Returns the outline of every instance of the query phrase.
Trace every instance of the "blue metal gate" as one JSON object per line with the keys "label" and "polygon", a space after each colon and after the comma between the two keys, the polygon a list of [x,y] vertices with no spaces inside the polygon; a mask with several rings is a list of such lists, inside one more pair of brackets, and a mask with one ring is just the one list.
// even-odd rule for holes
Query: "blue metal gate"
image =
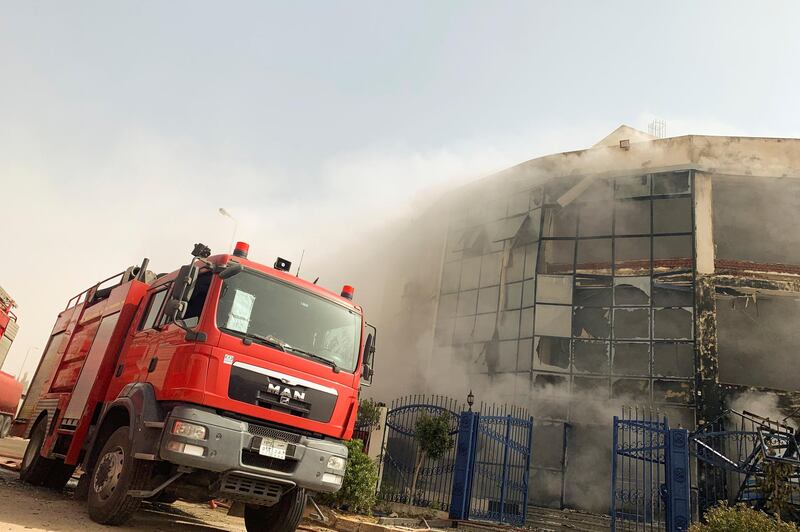
{"label": "blue metal gate", "polygon": [[688,431],[684,429],[670,429],[667,418],[652,410],[624,408],[621,417],[614,416],[613,437],[611,512],[611,531],[664,531],[671,532],[687,530],[690,523],[690,484]]}
{"label": "blue metal gate", "polygon": [[524,411],[513,407],[508,410],[494,406],[482,405],[481,413],[463,412],[460,419],[455,475],[450,516],[455,519],[473,519],[520,525],[525,523],[527,513],[528,489],[533,430],[533,418],[524,415]]}

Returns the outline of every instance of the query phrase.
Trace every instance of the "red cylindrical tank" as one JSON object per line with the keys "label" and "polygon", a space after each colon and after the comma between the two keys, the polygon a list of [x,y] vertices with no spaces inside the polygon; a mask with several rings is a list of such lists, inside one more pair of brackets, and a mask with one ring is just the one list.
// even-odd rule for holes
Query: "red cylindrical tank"
{"label": "red cylindrical tank", "polygon": [[0,438],[6,436],[17,411],[23,388],[22,383],[16,380],[12,375],[0,371]]}

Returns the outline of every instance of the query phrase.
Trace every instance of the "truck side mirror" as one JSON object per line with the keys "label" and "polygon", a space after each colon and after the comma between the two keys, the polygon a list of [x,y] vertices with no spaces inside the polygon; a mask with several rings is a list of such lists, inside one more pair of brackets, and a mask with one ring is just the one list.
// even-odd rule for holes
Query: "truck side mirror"
{"label": "truck side mirror", "polygon": [[372,332],[369,333],[365,341],[362,368],[361,385],[367,387],[371,386],[374,374],[374,368],[373,370],[375,347],[376,330],[372,325],[366,325]]}
{"label": "truck side mirror", "polygon": [[186,311],[190,299],[192,295],[199,271],[198,267],[193,264],[182,266],[180,269],[173,284],[168,301],[165,305],[164,313],[168,321],[175,322],[182,319]]}

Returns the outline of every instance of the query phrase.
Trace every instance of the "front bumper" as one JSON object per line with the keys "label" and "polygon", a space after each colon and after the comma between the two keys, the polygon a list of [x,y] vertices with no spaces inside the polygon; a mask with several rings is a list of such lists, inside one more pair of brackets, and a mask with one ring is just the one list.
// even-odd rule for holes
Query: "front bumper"
{"label": "front bumper", "polygon": [[[295,486],[315,492],[332,493],[339,489],[344,471],[328,468],[329,459],[334,456],[346,459],[348,454],[347,448],[340,442],[317,439],[270,427],[248,423],[230,418],[200,408],[177,406],[168,415],[160,445],[160,458],[169,462],[202,470],[221,473],[217,491],[232,499],[249,500],[253,498],[268,500]],[[288,442],[285,460],[260,455],[259,450],[262,438],[271,438]],[[176,420],[206,427],[206,436],[204,441],[170,434]],[[202,456],[175,451],[168,448],[172,441],[202,448]]]}

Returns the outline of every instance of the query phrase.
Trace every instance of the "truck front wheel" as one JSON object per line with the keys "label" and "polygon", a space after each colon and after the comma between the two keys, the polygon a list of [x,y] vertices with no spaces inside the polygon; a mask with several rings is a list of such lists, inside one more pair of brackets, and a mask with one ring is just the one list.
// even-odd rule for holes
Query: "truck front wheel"
{"label": "truck front wheel", "polygon": [[302,517],[306,502],[306,491],[301,488],[295,488],[284,495],[276,505],[266,507],[246,505],[244,515],[245,524],[247,532],[294,532]]}
{"label": "truck front wheel", "polygon": [[54,461],[41,456],[41,452],[46,436],[47,418],[45,417],[38,421],[31,431],[29,441],[22,460],[20,472],[20,478],[22,481],[35,486],[42,486],[48,478],[48,476],[53,466]]}
{"label": "truck front wheel", "polygon": [[107,440],[99,454],[90,477],[88,493],[88,509],[91,519],[101,524],[112,525],[121,524],[128,520],[140,506],[141,499],[127,495],[129,490],[143,489],[146,485],[152,469],[152,462],[139,460],[132,457],[128,427],[123,426],[115,430]]}

